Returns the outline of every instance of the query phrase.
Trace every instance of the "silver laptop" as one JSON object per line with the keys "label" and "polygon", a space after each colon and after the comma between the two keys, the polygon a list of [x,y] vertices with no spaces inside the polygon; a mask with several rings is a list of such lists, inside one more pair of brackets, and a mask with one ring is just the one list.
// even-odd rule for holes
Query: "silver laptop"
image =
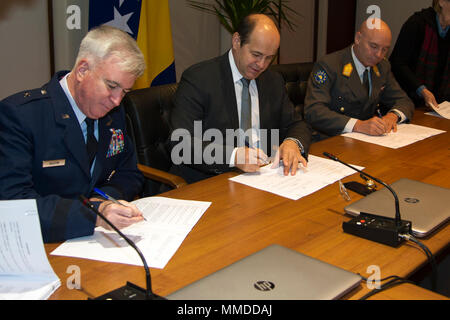
{"label": "silver laptop", "polygon": [[[403,178],[390,185],[393,190],[397,193],[399,200],[401,219],[412,221],[412,228],[413,234],[417,237],[425,237],[449,220],[450,216],[450,189],[445,188],[413,180]],[[356,217],[361,212],[395,218],[395,207],[394,198],[391,192],[387,188],[383,188],[351,204],[344,208],[345,212]]]}
{"label": "silver laptop", "polygon": [[220,270],[185,287],[167,296],[168,299],[179,300],[303,300],[329,300],[339,298],[359,285],[362,278],[358,275],[304,255],[294,250],[278,245],[271,245]]}

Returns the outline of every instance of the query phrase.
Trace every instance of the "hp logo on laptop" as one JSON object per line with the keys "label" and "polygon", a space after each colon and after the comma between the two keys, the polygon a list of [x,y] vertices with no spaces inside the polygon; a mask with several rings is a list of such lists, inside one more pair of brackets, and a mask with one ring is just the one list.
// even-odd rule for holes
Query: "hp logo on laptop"
{"label": "hp logo on laptop", "polygon": [[416,198],[405,198],[404,201],[408,203],[414,204],[420,202],[420,200]]}
{"label": "hp logo on laptop", "polygon": [[258,281],[254,283],[254,286],[257,290],[262,291],[270,291],[274,289],[275,288],[275,284],[269,281]]}

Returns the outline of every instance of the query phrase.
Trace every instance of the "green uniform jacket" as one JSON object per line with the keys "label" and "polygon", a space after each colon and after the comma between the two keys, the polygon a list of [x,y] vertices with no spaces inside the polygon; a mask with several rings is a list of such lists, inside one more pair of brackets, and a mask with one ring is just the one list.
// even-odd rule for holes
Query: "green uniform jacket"
{"label": "green uniform jacket", "polygon": [[329,54],[315,64],[308,82],[307,93],[305,99],[305,118],[312,126],[316,130],[321,134],[332,136],[341,134],[348,121],[352,118],[367,120],[377,114],[377,109],[384,107],[384,112],[394,109],[401,111],[409,121],[413,117],[414,104],[400,87],[392,74],[389,61],[383,59],[372,71],[372,93],[370,98],[360,81],[351,53],[351,46],[342,50]]}

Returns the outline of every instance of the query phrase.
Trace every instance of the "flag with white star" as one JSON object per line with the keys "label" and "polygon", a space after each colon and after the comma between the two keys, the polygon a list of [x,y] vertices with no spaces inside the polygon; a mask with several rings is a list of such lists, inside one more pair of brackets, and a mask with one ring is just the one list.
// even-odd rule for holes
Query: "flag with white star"
{"label": "flag with white star", "polygon": [[177,82],[176,78],[169,9],[168,0],[89,0],[89,29],[104,24],[118,28],[130,34],[137,42],[146,59],[147,68],[145,74],[136,81],[135,89]]}

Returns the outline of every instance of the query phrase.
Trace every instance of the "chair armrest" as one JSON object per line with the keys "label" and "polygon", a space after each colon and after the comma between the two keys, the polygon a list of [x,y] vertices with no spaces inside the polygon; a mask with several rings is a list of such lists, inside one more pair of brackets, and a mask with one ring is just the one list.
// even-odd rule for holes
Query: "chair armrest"
{"label": "chair armrest", "polygon": [[138,169],[140,170],[147,179],[151,179],[168,185],[174,188],[180,188],[188,184],[187,183],[183,178],[182,178],[173,174],[154,168],[145,165],[139,164],[137,164]]}

